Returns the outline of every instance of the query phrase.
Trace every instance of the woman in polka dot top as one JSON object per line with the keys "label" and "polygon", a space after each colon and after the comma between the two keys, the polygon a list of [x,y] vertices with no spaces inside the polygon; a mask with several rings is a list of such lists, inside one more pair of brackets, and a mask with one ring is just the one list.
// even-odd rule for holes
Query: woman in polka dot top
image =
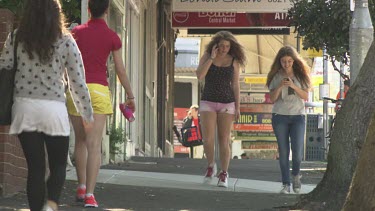
{"label": "woman in polka dot top", "polygon": [[[64,75],[66,74],[75,103],[76,108],[81,114],[87,129],[93,125],[93,111],[89,94],[85,81],[84,69],[81,54],[74,39],[65,28],[64,18],[59,0],[33,0],[26,3],[19,27],[14,34],[18,43],[17,58],[13,58],[14,47],[15,43],[12,36],[8,36],[0,58],[0,69],[13,66],[13,60],[17,59],[18,65],[15,75],[14,88],[14,102],[12,110],[12,121],[9,133],[18,135],[27,163],[28,170],[27,193],[30,210],[57,210],[60,194],[65,180],[67,157],[69,143],[70,125],[65,100],[65,88]],[[45,181],[46,168],[45,163],[45,145],[47,151],[50,174],[49,178]]]}
{"label": "woman in polka dot top", "polygon": [[240,115],[239,86],[239,81],[240,67],[244,65],[246,59],[244,53],[243,46],[239,44],[235,37],[229,31],[221,31],[216,33],[206,47],[204,54],[200,60],[196,73],[199,80],[204,79],[205,84],[199,108],[201,116],[201,125],[204,144],[204,150],[208,161],[208,165],[204,181],[208,182],[216,175],[216,165],[214,161],[214,143],[216,127],[217,127],[220,152],[221,169],[217,186],[224,187],[228,187],[228,173],[229,161],[231,157],[230,148],[230,134],[233,122],[238,119]]}

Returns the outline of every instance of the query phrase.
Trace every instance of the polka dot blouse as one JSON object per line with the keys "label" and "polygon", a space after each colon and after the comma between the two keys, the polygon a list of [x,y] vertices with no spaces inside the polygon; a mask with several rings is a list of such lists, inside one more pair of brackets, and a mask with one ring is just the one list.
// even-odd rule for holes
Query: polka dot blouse
{"label": "polka dot blouse", "polygon": [[[73,98],[77,109],[86,120],[93,120],[93,114],[90,97],[85,81],[84,69],[80,51],[79,50],[75,41],[71,35],[65,35],[53,45],[54,53],[51,62],[44,64],[40,63],[37,55],[34,55],[34,59],[30,59],[27,53],[24,49],[21,42],[18,44],[17,57],[18,64],[15,77],[15,82],[14,97],[19,97],[39,99],[53,100],[65,102],[65,91],[64,74],[66,74],[70,87],[69,89]],[[13,64],[13,42],[11,42],[11,36],[9,35],[4,46],[0,59],[0,69],[5,68],[9,69]]]}

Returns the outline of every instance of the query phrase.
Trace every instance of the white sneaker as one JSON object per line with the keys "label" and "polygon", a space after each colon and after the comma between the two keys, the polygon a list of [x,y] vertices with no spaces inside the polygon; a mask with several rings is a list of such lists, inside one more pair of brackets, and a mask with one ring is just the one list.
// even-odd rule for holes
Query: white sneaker
{"label": "white sneaker", "polygon": [[295,193],[299,193],[301,188],[301,183],[300,178],[301,180],[302,175],[299,174],[295,176],[291,176],[293,177],[293,181],[292,186],[293,184],[293,190]]}
{"label": "white sneaker", "polygon": [[289,194],[290,192],[290,185],[285,185],[287,184],[283,185],[281,190],[280,193],[283,194]]}
{"label": "white sneaker", "polygon": [[223,187],[227,188],[228,186],[228,180],[229,176],[228,172],[224,171],[221,171],[218,176],[219,179],[218,182],[217,186],[219,187]]}
{"label": "white sneaker", "polygon": [[212,166],[208,166],[206,172],[204,179],[204,182],[207,183],[211,181],[214,176],[215,178],[217,171],[216,163]]}
{"label": "white sneaker", "polygon": [[50,206],[46,204],[43,208],[42,211],[54,211]]}

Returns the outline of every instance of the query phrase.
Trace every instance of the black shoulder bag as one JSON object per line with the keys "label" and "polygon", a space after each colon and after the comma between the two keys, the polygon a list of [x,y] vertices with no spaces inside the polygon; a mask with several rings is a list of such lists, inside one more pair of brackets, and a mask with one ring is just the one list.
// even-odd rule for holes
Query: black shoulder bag
{"label": "black shoulder bag", "polygon": [[[192,126],[192,121],[194,121],[190,118],[186,119],[184,119],[184,121],[183,125],[181,129],[181,144],[186,147],[192,147],[196,146],[203,145],[203,143],[201,135],[200,126]],[[199,123],[200,125],[200,121],[198,121]]]}
{"label": "black shoulder bag", "polygon": [[17,51],[18,43],[16,40],[16,36],[14,36],[14,32],[12,32],[11,35],[11,41],[14,45],[13,46],[14,50],[13,67],[10,69],[1,69],[0,72],[0,97],[1,101],[0,106],[0,125],[10,125],[11,123],[11,119],[13,100],[14,83],[15,79],[15,75],[17,67]]}

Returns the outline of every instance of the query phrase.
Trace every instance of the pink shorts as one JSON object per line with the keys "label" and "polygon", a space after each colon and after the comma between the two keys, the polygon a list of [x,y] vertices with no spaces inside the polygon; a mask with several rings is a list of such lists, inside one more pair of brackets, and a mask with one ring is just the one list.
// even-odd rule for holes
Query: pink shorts
{"label": "pink shorts", "polygon": [[229,103],[222,103],[207,101],[200,101],[199,112],[203,112],[207,111],[208,112],[225,113],[230,114],[235,114],[235,102]]}

